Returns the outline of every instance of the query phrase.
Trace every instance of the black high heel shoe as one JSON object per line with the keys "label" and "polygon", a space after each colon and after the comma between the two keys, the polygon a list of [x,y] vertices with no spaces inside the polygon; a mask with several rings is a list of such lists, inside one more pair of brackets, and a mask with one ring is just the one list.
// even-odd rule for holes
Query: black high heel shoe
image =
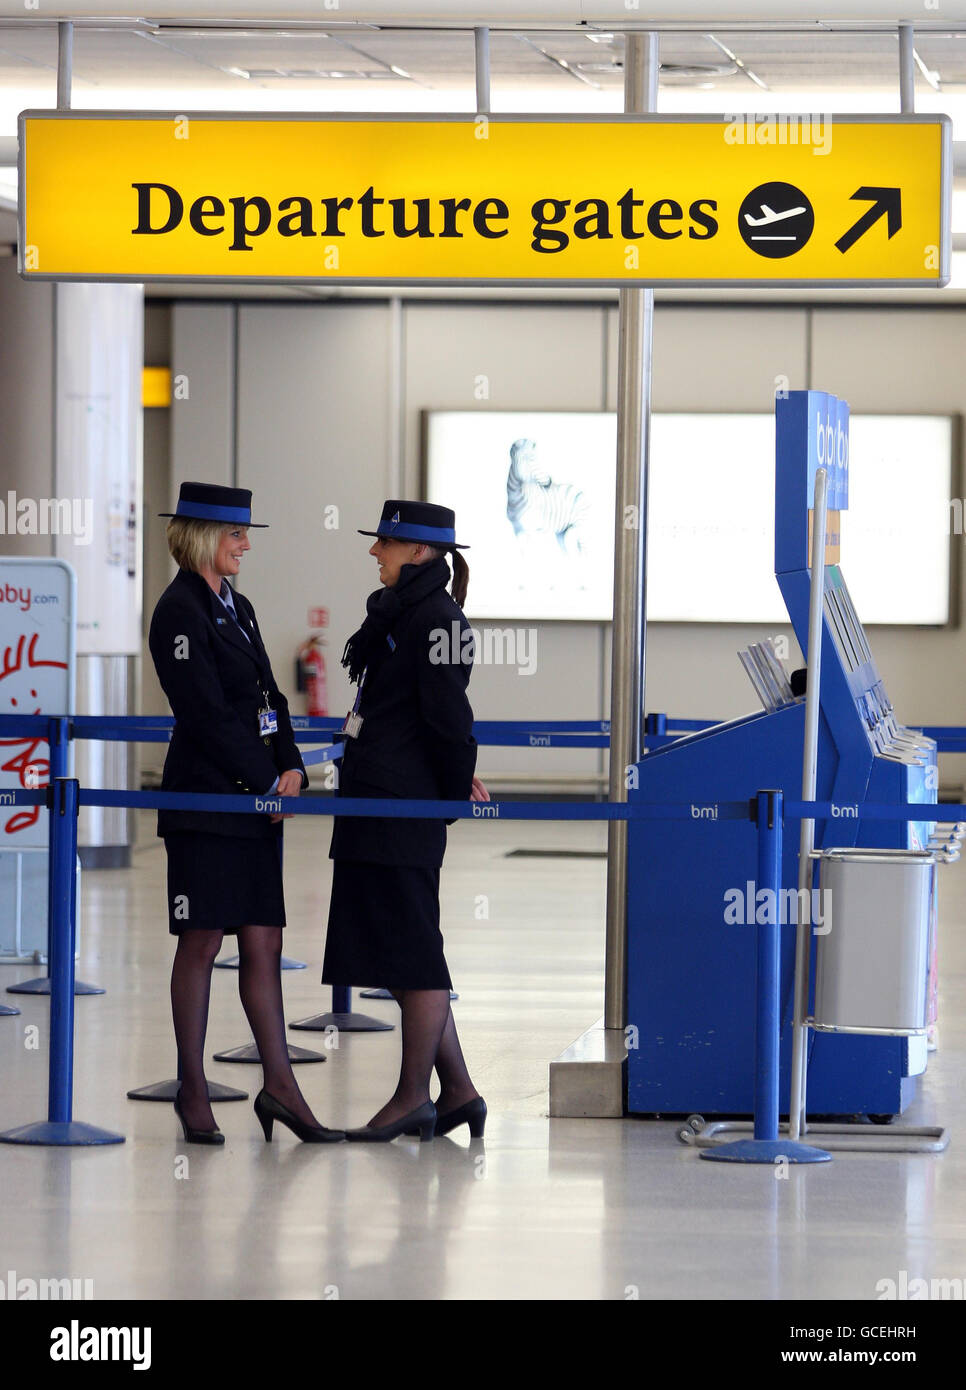
{"label": "black high heel shoe", "polygon": [[477,1096],[459,1107],[442,1115],[437,1114],[436,1129],[436,1136],[445,1135],[464,1123],[468,1124],[471,1138],[477,1139],[483,1137],[487,1113],[486,1103],[482,1097]]}
{"label": "black high heel shoe", "polygon": [[276,1120],[285,1125],[303,1142],[316,1143],[328,1143],[341,1142],[346,1136],[344,1131],[309,1125],[302,1121],[284,1105],[262,1088],[254,1103],[255,1113],[261,1124],[266,1142],[271,1142],[274,1124]]}
{"label": "black high heel shoe", "polygon": [[422,1143],[433,1139],[436,1125],[436,1108],[432,1101],[428,1101],[395,1122],[382,1126],[374,1127],[368,1126],[346,1131],[345,1138],[351,1142],[389,1142],[402,1134],[415,1135],[417,1132]]}
{"label": "black high heel shoe", "polygon": [[217,1127],[213,1130],[196,1130],[189,1126],[184,1116],[181,1104],[181,1094],[180,1089],[174,1099],[174,1109],[183,1129],[185,1142],[216,1146],[225,1145],[225,1136]]}

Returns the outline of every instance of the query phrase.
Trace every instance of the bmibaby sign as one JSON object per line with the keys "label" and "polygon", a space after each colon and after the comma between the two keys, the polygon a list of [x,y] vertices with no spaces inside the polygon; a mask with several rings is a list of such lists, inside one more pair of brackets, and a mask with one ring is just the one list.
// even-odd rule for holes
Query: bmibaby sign
{"label": "bmibaby sign", "polygon": [[736,284],[945,284],[949,274],[950,123],[947,116],[756,117],[632,116],[238,116],[34,111],[20,114],[20,271],[24,278],[372,283]]}

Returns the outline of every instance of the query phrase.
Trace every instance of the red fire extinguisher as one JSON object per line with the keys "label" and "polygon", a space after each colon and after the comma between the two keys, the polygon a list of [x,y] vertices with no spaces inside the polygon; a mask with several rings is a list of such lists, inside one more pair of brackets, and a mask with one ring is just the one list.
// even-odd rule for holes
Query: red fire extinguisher
{"label": "red fire extinguisher", "polygon": [[300,647],[298,655],[298,688],[306,694],[307,700],[306,713],[310,716],[324,716],[328,714],[327,703],[327,681],[325,660],[323,651],[324,639],[320,634],[314,634]]}

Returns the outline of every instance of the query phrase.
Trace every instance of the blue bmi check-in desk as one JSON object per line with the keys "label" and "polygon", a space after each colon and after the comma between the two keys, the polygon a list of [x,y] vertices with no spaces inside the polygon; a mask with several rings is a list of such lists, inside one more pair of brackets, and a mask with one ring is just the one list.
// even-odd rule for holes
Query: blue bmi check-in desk
{"label": "blue bmi check-in desk", "polygon": [[[749,1114],[753,1108],[756,931],[754,921],[734,906],[755,901],[756,836],[750,823],[714,819],[714,803],[752,798],[760,788],[779,788],[792,800],[801,795],[805,698],[793,695],[773,668],[751,672],[769,708],[677,740],[642,758],[630,799],[692,803],[692,821],[629,821],[628,952],[628,1023],[637,1030],[628,1053],[628,1110],[635,1113]],[[815,847],[925,848],[933,828],[937,781],[935,742],[898,724],[838,563],[838,513],[848,506],[848,405],[825,393],[799,391],[776,401],[776,490],[775,573],[800,648],[807,650],[811,500],[818,466],[828,469],[828,530],[816,800],[831,802],[840,815],[815,826]],[[897,1114],[907,1106],[926,1063],[926,1038],[810,1032],[806,1085],[812,1115]],[[789,1095],[795,927],[782,926],[782,1111]],[[863,803],[924,803],[921,823],[860,820],[854,812]],[[784,837],[782,882],[784,890],[798,887],[798,823],[791,822]]]}

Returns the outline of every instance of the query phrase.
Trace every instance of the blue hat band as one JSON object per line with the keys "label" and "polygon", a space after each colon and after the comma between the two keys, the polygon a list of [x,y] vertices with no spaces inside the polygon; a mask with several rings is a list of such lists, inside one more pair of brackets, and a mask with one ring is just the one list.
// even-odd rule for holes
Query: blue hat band
{"label": "blue hat band", "polygon": [[395,523],[384,519],[378,523],[377,536],[388,536],[398,539],[430,542],[428,543],[455,544],[455,529],[436,527],[414,524],[403,521]]}
{"label": "blue hat band", "polygon": [[179,500],[175,513],[177,517],[238,523],[246,526],[250,525],[250,508],[211,504],[194,501]]}

